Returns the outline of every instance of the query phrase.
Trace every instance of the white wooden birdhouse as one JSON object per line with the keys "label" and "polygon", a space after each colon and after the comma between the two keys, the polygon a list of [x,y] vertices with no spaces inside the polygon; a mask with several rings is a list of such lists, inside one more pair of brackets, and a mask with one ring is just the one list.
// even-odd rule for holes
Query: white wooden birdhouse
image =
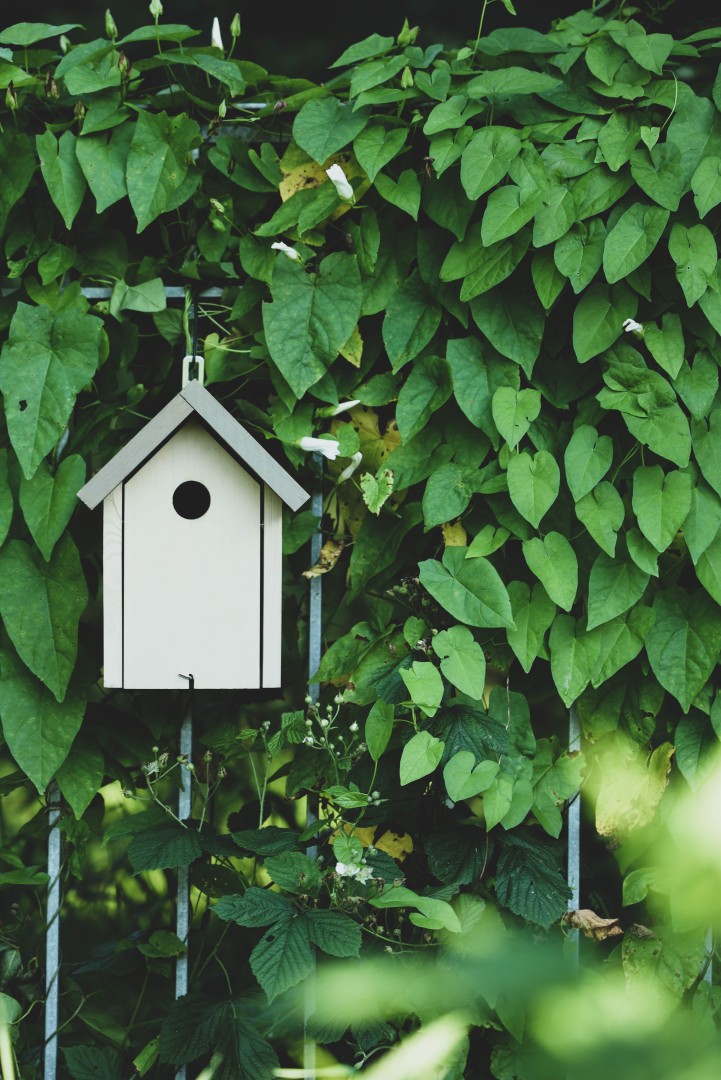
{"label": "white wooden birdhouse", "polygon": [[192,381],[77,493],[90,509],[104,503],[103,560],[104,592],[104,686],[137,689],[189,688],[221,688],[241,689],[281,686],[281,595],[282,503],[296,511],[310,496],[198,381]]}

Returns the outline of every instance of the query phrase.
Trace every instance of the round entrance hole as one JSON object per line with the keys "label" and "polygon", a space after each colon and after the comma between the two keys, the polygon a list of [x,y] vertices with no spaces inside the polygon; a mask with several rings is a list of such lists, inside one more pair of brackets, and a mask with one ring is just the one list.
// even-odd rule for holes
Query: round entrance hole
{"label": "round entrance hole", "polygon": [[180,484],[173,494],[173,507],[180,516],[186,519],[192,520],[200,518],[206,513],[210,506],[211,499],[209,490],[201,483],[197,481],[187,481]]}

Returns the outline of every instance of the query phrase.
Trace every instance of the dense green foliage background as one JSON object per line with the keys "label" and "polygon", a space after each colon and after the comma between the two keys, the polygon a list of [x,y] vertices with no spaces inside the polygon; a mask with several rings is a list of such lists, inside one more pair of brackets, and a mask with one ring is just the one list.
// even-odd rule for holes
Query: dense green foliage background
{"label": "dense green foliage background", "polygon": [[[635,995],[625,1044],[656,1034],[654,1076],[712,1075],[718,990],[703,980],[719,870],[658,854],[658,829],[683,838],[673,800],[687,790],[706,792],[721,723],[714,673],[721,648],[721,465],[718,448],[721,309],[715,236],[721,203],[720,29],[683,39],[645,29],[622,4],[617,16],[588,11],[557,21],[551,31],[488,27],[461,50],[426,43],[407,23],[396,38],[374,34],[343,52],[323,85],[273,75],[229,50],[197,45],[195,30],[163,22],[86,42],[73,25],[18,24],[0,33],[3,287],[0,380],[6,417],[0,461],[0,707],[4,741],[2,994],[21,1076],[40,1076],[45,807],[58,789],[65,846],[61,1042],[67,1076],[169,1076],[185,1061],[218,1077],[264,1078],[300,1059],[303,1027],[294,1002],[319,953],[338,958],[388,956],[422,996],[388,999],[389,975],[345,975],[342,1016],[320,1013],[310,1024],[324,1061],[383,1069],[371,1063],[402,1036],[449,1010],[446,1077],[547,1078],[583,1065],[583,1075],[639,1075],[633,1052],[617,1063],[612,1022],[599,1025],[602,1045],[555,1041],[556,1019],[537,1020],[550,981],[572,986],[562,963],[564,934],[578,926]],[[284,695],[197,694],[197,758],[177,760],[184,695],[102,690],[100,517],[77,508],[76,490],[179,390],[181,357],[192,347],[194,300],[210,285],[223,295],[199,302],[199,333],[210,390],[307,485],[324,485],[323,519],[306,510],[286,522]],[[174,869],[190,866],[194,907],[190,997],[172,1004]],[[587,790],[583,911],[566,916],[564,813],[582,784]],[[307,702],[307,572],[324,578],[324,636],[320,703]],[[196,778],[193,819],[174,817],[176,785],[190,766]],[[581,721],[585,752],[568,751],[569,708]],[[405,972],[405,953],[433,956],[433,974]],[[678,1001],[693,1019],[696,1043],[669,1017]],[[308,568],[308,540],[319,527],[325,541],[318,566]],[[605,990],[575,998],[607,1020]],[[449,979],[456,989],[423,999],[424,980]],[[329,460],[308,455],[306,438],[318,436]],[[165,301],[169,285],[185,287],[185,304]],[[497,950],[479,978],[479,947]],[[107,287],[108,300],[83,296],[86,287]],[[376,1006],[363,1009],[365,978]],[[306,799],[320,817],[306,827]]]}

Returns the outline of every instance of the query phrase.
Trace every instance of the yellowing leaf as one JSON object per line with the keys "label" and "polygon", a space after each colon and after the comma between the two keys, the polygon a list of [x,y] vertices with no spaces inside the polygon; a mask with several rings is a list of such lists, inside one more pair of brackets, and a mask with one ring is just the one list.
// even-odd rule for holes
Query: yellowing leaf
{"label": "yellowing leaf", "polygon": [[390,453],[401,445],[401,437],[395,419],[388,422],[381,434],[377,413],[373,409],[362,406],[357,406],[348,414],[359,435],[360,447],[363,453],[363,459],[370,469],[378,470]]}
{"label": "yellowing leaf", "polygon": [[345,545],[343,540],[339,541],[330,539],[322,546],[318,560],[314,566],[303,572],[303,576],[310,579],[326,573],[333,569],[341,555]]}
{"label": "yellowing leaf", "polygon": [[452,523],[444,523],[441,527],[445,547],[453,546],[466,547],[468,542],[467,533],[460,521],[460,519]]}
{"label": "yellowing leaf", "polygon": [[363,494],[364,501],[371,512],[378,515],[382,507],[393,491],[394,475],[393,471],[389,469],[384,469],[375,477],[368,473],[364,474],[360,479],[360,484]]}
{"label": "yellowing leaf", "polygon": [[375,848],[386,853],[396,860],[402,862],[407,856],[413,852],[414,847],[412,837],[408,834],[401,834],[397,833],[392,830],[387,830],[374,844]]}
{"label": "yellowing leaf", "polygon": [[358,325],[356,326],[347,342],[340,350],[340,355],[356,368],[359,368],[361,363],[363,350],[363,339],[360,333]]}
{"label": "yellowing leaf", "polygon": [[603,941],[610,937],[622,936],[624,932],[619,925],[619,918],[606,919],[599,916],[591,909],[580,909],[567,912],[562,918],[562,922],[566,925],[576,929],[580,929],[585,936],[599,941]]}

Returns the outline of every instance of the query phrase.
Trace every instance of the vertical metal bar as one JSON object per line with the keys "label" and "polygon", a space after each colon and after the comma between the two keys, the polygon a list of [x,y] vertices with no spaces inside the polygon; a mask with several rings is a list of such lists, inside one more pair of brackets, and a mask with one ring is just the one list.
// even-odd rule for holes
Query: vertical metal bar
{"label": "vertical metal bar", "polygon": [[[580,829],[581,821],[580,814],[581,808],[580,795],[576,794],[569,806],[567,818],[568,838],[568,859],[567,876],[568,884],[571,890],[571,896],[568,901],[568,911],[577,910],[580,906]],[[581,747],[581,734],[579,718],[575,708],[571,707],[569,714],[569,752],[580,751]],[[579,930],[570,930],[569,936],[574,957],[578,960],[579,954]]]}
{"label": "vertical metal bar", "polygon": [[57,1071],[59,995],[60,947],[60,916],[61,894],[60,876],[61,862],[61,835],[58,823],[60,815],[58,788],[53,782],[49,794],[49,826],[47,868],[49,883],[46,914],[45,1015],[44,1080],[56,1080]]}
{"label": "vertical metal bar", "polygon": [[[321,658],[322,642],[322,575],[310,579],[309,598],[308,666],[309,681],[318,670]],[[307,1077],[315,1077],[316,1063],[316,1043],[308,1036],[308,1023],[315,1009],[315,986],[313,974],[305,982],[304,1003],[304,1027],[305,1031],[303,1065]],[[322,475],[322,455],[315,455],[319,471],[318,481],[312,495],[311,510],[319,520],[319,525],[311,540],[311,565],[315,565],[319,558],[322,546],[322,531],[320,526],[323,510]],[[307,803],[306,823],[309,827],[317,818],[315,808],[309,799]],[[314,704],[319,700],[320,686],[318,682],[309,683],[309,696]],[[317,846],[313,845],[307,849],[308,856],[313,859],[317,857]]]}
{"label": "vertical metal bar", "polygon": [[709,957],[706,969],[703,976],[703,980],[709,985],[713,985],[713,962],[714,940],[714,935],[713,931],[710,927],[706,932],[705,943],[705,947],[706,953]]}
{"label": "vertical metal bar", "polygon": [[[188,866],[178,868],[176,922],[176,935],[186,946],[186,953],[176,959],[176,972],[175,995],[176,1000],[188,993],[188,952],[189,944],[190,910],[189,871]],[[182,723],[180,737],[180,753],[188,763],[192,762],[193,739],[192,722],[193,684],[191,675],[188,706]],[[181,766],[181,778],[182,784],[178,798],[178,816],[182,822],[190,817],[192,797],[192,773]],[[176,1080],[186,1080],[186,1066],[182,1065],[176,1072]]]}

